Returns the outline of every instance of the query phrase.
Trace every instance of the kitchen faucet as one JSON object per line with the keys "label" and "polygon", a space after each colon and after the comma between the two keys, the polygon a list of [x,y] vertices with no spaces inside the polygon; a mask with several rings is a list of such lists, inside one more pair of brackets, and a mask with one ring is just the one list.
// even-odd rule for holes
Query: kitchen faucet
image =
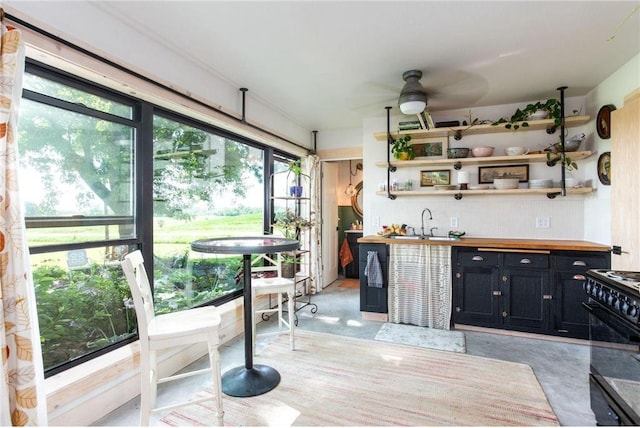
{"label": "kitchen faucet", "polygon": [[[428,212],[429,214],[429,220],[433,220],[432,214],[429,208],[425,208],[422,212],[421,217],[421,231],[422,237],[425,237],[426,236],[425,232],[424,221],[424,216],[425,212]],[[432,233],[432,231],[429,232]]]}

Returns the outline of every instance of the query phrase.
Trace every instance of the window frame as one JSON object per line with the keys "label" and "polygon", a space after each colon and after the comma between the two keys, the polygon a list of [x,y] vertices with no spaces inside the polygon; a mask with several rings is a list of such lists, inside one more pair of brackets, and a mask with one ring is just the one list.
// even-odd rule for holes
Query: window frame
{"label": "window frame", "polygon": [[[264,179],[263,230],[272,231],[273,211],[272,191],[269,178],[273,172],[274,159],[297,159],[298,156],[203,121],[158,105],[145,99],[124,94],[116,90],[30,58],[26,58],[24,70],[52,81],[133,107],[131,119],[98,111],[79,104],[72,103],[25,89],[22,96],[30,100],[66,110],[131,126],[134,131],[134,140],[132,150],[134,161],[133,216],[57,216],[25,217],[26,228],[85,226],[130,224],[133,219],[135,235],[131,238],[114,239],[33,246],[28,247],[31,254],[41,254],[53,252],[121,245],[135,246],[146,254],[153,254],[153,191],[144,192],[143,183],[153,183],[153,116],[157,115],[183,123],[264,151],[263,162]],[[137,340],[137,336],[114,343],[45,370],[45,378],[49,377],[126,345]],[[220,305],[244,295],[240,289],[201,305]],[[148,257],[144,262],[152,287],[155,281],[153,261],[153,257]]]}

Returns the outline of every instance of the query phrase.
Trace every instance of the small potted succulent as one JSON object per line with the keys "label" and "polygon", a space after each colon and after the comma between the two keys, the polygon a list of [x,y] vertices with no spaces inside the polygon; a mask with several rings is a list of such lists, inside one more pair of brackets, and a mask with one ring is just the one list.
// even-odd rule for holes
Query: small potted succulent
{"label": "small potted succulent", "polygon": [[399,160],[410,160],[415,158],[415,154],[412,145],[409,143],[411,139],[411,135],[407,135],[400,137],[393,142],[391,149],[391,151],[394,157]]}

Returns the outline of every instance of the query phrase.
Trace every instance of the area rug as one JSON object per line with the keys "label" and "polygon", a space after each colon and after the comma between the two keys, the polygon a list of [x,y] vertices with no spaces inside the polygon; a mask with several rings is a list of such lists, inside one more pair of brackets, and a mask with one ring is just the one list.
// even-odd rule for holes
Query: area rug
{"label": "area rug", "polygon": [[344,278],[346,279],[339,280],[338,287],[349,288],[359,288],[360,284],[358,279],[352,279]]}
{"label": "area rug", "polygon": [[[273,390],[260,396],[245,398],[224,396],[225,426],[425,426],[444,425],[467,426],[541,426],[558,425],[558,421],[529,365],[507,362],[463,354],[299,330],[296,334],[296,351],[290,351],[287,335],[280,335],[254,359],[254,364],[266,364],[278,370],[282,378],[280,384]],[[170,426],[210,426],[216,423],[213,400],[171,411],[162,417],[161,423]]]}
{"label": "area rug", "polygon": [[432,328],[403,324],[390,323],[384,323],[375,337],[376,340],[441,350],[464,353],[466,352],[466,342],[464,333],[460,331],[432,329]]}

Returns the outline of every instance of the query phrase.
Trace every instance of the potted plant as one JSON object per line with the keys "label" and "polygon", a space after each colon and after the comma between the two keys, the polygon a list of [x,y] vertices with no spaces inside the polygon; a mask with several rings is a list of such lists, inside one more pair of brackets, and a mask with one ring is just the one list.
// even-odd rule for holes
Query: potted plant
{"label": "potted plant", "polygon": [[552,128],[553,132],[555,131],[555,127],[560,126],[562,122],[562,119],[560,101],[556,99],[549,99],[545,102],[538,102],[529,104],[523,109],[518,108],[514,114],[509,118],[502,117],[491,124],[494,125],[504,124],[505,128],[516,130],[522,127],[528,127],[529,125],[528,121],[544,119],[548,117],[554,120],[554,124]]}
{"label": "potted plant", "polygon": [[302,173],[301,160],[299,159],[294,161],[289,162],[288,167],[288,171],[287,178],[291,177],[291,184],[289,188],[290,196],[297,197],[301,197],[303,192],[303,188],[300,182],[300,176],[308,177],[308,175]]}
{"label": "potted plant", "polygon": [[287,209],[287,210],[276,215],[275,220],[274,227],[281,230],[285,238],[292,239],[297,239],[300,230],[307,229],[314,225],[313,221],[297,215],[294,211]]}
{"label": "potted plant", "polygon": [[567,156],[567,150],[563,153],[562,151],[561,142],[557,142],[549,145],[544,151],[548,152],[547,153],[547,165],[554,166],[559,159],[564,166],[567,171],[571,171],[578,170],[578,165],[571,157]]}
{"label": "potted plant", "polygon": [[392,146],[391,151],[394,157],[399,160],[410,160],[415,158],[414,150],[411,144],[409,143],[411,139],[411,135],[407,135],[400,137],[394,141]]}
{"label": "potted plant", "polygon": [[297,269],[296,266],[300,260],[292,253],[285,253],[282,255],[281,266],[281,276],[285,278],[294,278]]}
{"label": "potted plant", "polygon": [[[298,215],[293,211],[289,209],[276,215],[274,226],[275,228],[280,229],[284,237],[290,239],[297,239],[301,230],[308,229],[314,225],[313,221]],[[291,278],[295,276],[296,266],[298,263],[298,258],[295,253],[282,253],[282,277]],[[292,276],[286,276],[287,274]]]}

